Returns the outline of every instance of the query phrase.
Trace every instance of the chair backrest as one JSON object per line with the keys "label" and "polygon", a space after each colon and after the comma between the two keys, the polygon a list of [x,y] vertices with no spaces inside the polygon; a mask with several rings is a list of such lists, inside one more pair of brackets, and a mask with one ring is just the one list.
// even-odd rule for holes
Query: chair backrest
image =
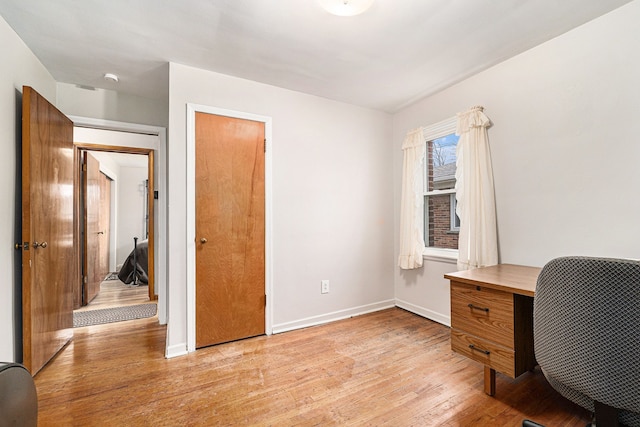
{"label": "chair backrest", "polygon": [[24,366],[16,363],[4,363],[0,362],[0,427],[9,426],[37,426],[37,396],[34,381],[31,375]]}
{"label": "chair backrest", "polygon": [[[542,270],[538,278],[534,303],[534,344],[536,359],[552,385],[567,397],[593,411],[593,399],[620,410],[631,412],[623,417],[640,419],[640,261],[585,257],[563,257],[551,261]],[[576,400],[576,393],[583,395]],[[585,405],[585,398],[591,403]]]}

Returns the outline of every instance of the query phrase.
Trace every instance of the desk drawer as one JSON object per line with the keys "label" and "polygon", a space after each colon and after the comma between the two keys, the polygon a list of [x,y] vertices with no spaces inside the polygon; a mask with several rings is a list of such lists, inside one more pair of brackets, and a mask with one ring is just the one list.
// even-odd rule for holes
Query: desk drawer
{"label": "desk drawer", "polygon": [[455,282],[451,282],[451,319],[452,327],[465,332],[482,338],[508,348],[514,349],[514,308],[513,295],[506,292]]}
{"label": "desk drawer", "polygon": [[495,370],[511,377],[515,379],[515,351],[495,344],[491,342],[452,328],[451,331],[451,346],[453,350],[471,359],[490,367]]}

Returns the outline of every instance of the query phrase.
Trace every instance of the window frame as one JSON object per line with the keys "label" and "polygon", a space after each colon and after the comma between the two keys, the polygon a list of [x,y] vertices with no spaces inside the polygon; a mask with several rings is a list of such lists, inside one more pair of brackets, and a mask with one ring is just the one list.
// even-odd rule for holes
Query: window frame
{"label": "window frame", "polygon": [[[455,133],[457,125],[457,119],[455,116],[422,128],[423,132],[425,146],[430,141]],[[429,242],[425,241],[425,246],[423,252],[423,259],[429,259],[439,261],[456,262],[458,257],[458,249],[438,248],[426,246]],[[425,150],[425,157],[422,162],[423,188],[423,202],[424,216],[427,217],[428,213],[424,201],[426,196],[430,196],[446,194],[451,194],[455,199],[455,189],[426,191],[428,183],[428,150]],[[455,215],[455,209],[452,207],[453,215]],[[428,220],[425,220],[425,225],[428,226]],[[457,230],[452,228],[452,231],[458,231],[459,227]],[[452,220],[451,224],[455,224]]]}
{"label": "window frame", "polygon": [[450,225],[451,223],[450,231],[453,232],[459,232],[460,228],[460,227],[459,223],[456,227],[457,220],[456,222],[456,218],[460,219],[459,218],[456,214],[456,210],[457,202],[455,195],[456,195],[455,190],[454,191],[451,195],[450,204]]}

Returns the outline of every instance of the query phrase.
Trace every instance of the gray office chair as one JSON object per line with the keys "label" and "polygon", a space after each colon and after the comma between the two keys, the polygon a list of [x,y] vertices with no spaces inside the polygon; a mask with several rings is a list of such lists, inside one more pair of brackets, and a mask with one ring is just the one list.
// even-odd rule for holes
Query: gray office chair
{"label": "gray office chair", "polygon": [[534,302],[534,347],[537,360],[548,382],[561,394],[574,402],[595,413],[597,427],[617,426],[619,422],[629,426],[640,426],[640,261],[583,257],[564,257],[550,261],[542,270],[538,278]]}
{"label": "gray office chair", "polygon": [[0,362],[0,427],[29,427],[37,425],[37,415],[38,409],[36,388],[33,379],[31,375],[24,366],[16,363],[8,363]]}

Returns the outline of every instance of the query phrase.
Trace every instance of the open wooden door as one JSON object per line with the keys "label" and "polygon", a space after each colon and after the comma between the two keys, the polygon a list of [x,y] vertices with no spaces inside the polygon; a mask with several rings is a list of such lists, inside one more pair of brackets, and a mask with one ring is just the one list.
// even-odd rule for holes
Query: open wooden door
{"label": "open wooden door", "polygon": [[34,376],[73,336],[73,315],[72,311],[74,271],[73,164],[73,125],[71,121],[32,88],[25,86],[23,90],[22,195],[22,273],[23,363]]}
{"label": "open wooden door", "polygon": [[98,160],[88,152],[83,152],[83,173],[84,213],[84,277],[83,298],[82,305],[86,305],[97,296],[100,290],[100,284],[104,278],[104,274],[100,269],[100,254],[101,240],[108,239],[108,235],[105,235],[105,231],[101,227],[100,217],[101,203],[101,174]]}
{"label": "open wooden door", "polygon": [[265,137],[265,123],[204,113],[196,113],[196,335],[196,348],[258,335],[265,334],[265,157],[264,151]]}
{"label": "open wooden door", "polygon": [[101,172],[100,177],[100,234],[98,263],[101,279],[103,281],[110,272],[111,272],[109,266],[109,255],[111,242],[109,236],[110,236],[111,202],[111,179]]}

